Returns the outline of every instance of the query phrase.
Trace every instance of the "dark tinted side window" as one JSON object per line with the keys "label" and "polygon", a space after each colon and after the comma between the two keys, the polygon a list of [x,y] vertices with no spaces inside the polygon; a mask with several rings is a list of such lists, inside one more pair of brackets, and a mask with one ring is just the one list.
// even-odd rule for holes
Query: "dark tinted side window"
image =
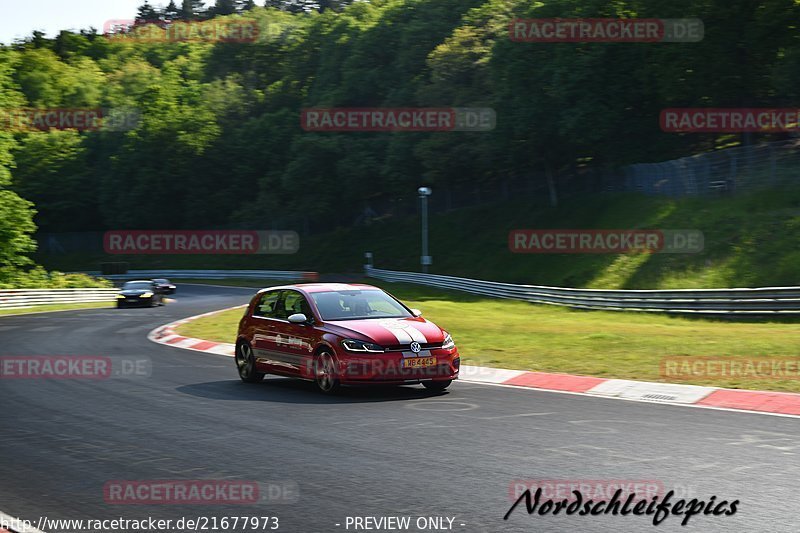
{"label": "dark tinted side window", "polygon": [[305,314],[308,319],[313,318],[313,314],[309,305],[305,297],[301,293],[294,291],[284,291],[284,306],[281,306],[283,315],[278,318],[288,319],[289,316],[300,313]]}
{"label": "dark tinted side window", "polygon": [[277,305],[280,295],[280,291],[273,291],[262,294],[257,302],[253,312],[253,316],[256,316],[268,318],[280,318],[277,316]]}

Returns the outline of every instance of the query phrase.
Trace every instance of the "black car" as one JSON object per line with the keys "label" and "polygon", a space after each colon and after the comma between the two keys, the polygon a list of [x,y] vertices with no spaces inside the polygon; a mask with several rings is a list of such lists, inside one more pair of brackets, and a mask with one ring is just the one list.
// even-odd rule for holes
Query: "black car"
{"label": "black car", "polygon": [[174,294],[176,291],[176,285],[172,284],[168,279],[162,278],[151,280],[156,283],[158,287],[162,294]]}
{"label": "black car", "polygon": [[163,305],[163,295],[156,282],[152,280],[148,281],[129,281],[124,284],[120,292],[117,296],[117,308],[130,307],[152,307],[158,305]]}

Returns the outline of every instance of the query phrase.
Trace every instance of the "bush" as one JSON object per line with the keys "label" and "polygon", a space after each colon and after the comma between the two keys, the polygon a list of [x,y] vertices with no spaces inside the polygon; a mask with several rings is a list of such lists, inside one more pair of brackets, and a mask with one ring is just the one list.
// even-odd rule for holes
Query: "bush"
{"label": "bush", "polygon": [[41,289],[82,288],[112,288],[114,283],[103,278],[96,278],[83,274],[67,274],[56,271],[48,272],[39,265],[29,270],[24,270],[8,268],[0,269],[0,289],[18,289],[22,288]]}

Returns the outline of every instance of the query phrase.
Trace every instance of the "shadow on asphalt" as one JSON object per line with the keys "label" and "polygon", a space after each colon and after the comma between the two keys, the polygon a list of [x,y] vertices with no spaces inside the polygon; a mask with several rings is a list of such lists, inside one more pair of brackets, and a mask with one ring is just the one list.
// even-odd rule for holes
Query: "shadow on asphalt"
{"label": "shadow on asphalt", "polygon": [[180,393],[213,400],[244,401],[259,401],[295,404],[336,404],[398,401],[447,396],[448,392],[431,392],[419,385],[409,386],[376,386],[342,387],[334,395],[322,395],[313,383],[296,379],[271,377],[259,384],[247,384],[237,380],[216,381],[183,386],[175,389]]}

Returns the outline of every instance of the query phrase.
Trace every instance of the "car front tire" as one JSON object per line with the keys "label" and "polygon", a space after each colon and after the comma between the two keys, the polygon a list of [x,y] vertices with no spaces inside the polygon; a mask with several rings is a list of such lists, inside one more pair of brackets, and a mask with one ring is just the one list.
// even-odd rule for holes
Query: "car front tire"
{"label": "car front tire", "polygon": [[315,382],[320,392],[324,394],[331,394],[339,388],[340,382],[338,378],[335,361],[332,354],[328,351],[323,351],[316,357],[315,368]]}
{"label": "car front tire", "polygon": [[248,383],[256,383],[261,382],[266,375],[256,370],[254,353],[250,344],[246,342],[242,342],[237,345],[235,359],[239,376],[242,381]]}

